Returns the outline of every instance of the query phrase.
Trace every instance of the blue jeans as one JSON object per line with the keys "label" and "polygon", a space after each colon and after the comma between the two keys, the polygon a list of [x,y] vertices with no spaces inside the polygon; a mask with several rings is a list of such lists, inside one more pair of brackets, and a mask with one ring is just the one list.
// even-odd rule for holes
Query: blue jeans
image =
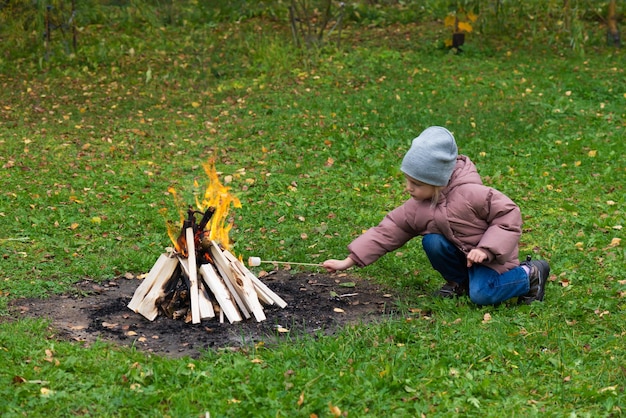
{"label": "blue jeans", "polygon": [[519,266],[501,274],[492,269],[479,264],[475,264],[468,268],[465,254],[442,235],[438,234],[428,234],[423,237],[422,243],[427,256],[434,269],[440,273],[446,281],[455,282],[469,289],[469,296],[471,301],[479,305],[491,305],[500,303],[509,299],[527,294],[530,288],[529,277],[523,268]]}

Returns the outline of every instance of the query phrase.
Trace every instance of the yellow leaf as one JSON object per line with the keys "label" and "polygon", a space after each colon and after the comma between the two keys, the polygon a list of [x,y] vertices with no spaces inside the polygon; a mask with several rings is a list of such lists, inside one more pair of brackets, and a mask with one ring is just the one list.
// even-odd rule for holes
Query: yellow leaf
{"label": "yellow leaf", "polygon": [[301,392],[301,393],[298,399],[297,404],[298,406],[302,406],[302,405],[304,402],[304,392]]}
{"label": "yellow leaf", "polygon": [[447,48],[451,47],[453,44],[453,43],[452,39],[446,39],[444,42],[444,46]]}
{"label": "yellow leaf", "polygon": [[467,15],[467,19],[471,21],[472,22],[476,22],[477,18],[478,20],[478,15],[474,14],[473,12],[469,12]]}
{"label": "yellow leaf", "polygon": [[74,230],[78,228],[79,226],[79,224],[77,223],[73,223],[70,225],[70,229]]}
{"label": "yellow leaf", "polygon": [[54,391],[49,389],[45,387],[42,387],[40,390],[41,395],[45,397],[49,396],[54,394]]}
{"label": "yellow leaf", "polygon": [[621,241],[621,239],[619,238],[614,238],[611,240],[611,244],[610,242],[609,247],[616,247],[620,245]]}
{"label": "yellow leaf", "polygon": [[101,222],[101,218],[97,216],[93,217],[92,216],[91,222],[95,224],[100,224]]}
{"label": "yellow leaf", "polygon": [[192,102],[192,107],[196,108],[200,107],[200,103],[196,102]]}
{"label": "yellow leaf", "polygon": [[251,360],[252,363],[257,364],[262,364],[263,362],[264,361],[258,358],[255,358]]}
{"label": "yellow leaf", "polygon": [[444,23],[445,27],[453,27],[455,26],[456,18],[454,15],[447,15],[444,20]]}
{"label": "yellow leaf", "polygon": [[588,152],[588,156],[592,158],[597,156],[597,150],[591,150]]}
{"label": "yellow leaf", "polygon": [[459,22],[458,25],[458,30],[464,32],[471,33],[473,29],[470,23],[466,22]]}
{"label": "yellow leaf", "polygon": [[332,402],[329,402],[328,406],[331,413],[334,417],[340,417],[342,412],[341,409],[336,406],[332,405]]}

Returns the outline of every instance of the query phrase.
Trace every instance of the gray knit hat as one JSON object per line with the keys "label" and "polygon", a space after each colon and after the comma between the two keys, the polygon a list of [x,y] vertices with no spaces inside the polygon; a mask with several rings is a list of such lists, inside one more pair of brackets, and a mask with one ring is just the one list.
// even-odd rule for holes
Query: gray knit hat
{"label": "gray knit hat", "polygon": [[443,186],[447,185],[455,166],[458,152],[454,137],[447,129],[437,126],[426,128],[419,136],[413,140],[410,148],[404,157],[401,166],[401,171],[413,178],[424,183],[434,186]]}

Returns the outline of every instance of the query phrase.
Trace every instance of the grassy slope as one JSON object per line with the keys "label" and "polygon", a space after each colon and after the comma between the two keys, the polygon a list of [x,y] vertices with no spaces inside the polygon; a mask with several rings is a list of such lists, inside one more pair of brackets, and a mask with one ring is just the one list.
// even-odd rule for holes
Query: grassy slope
{"label": "grassy slope", "polygon": [[[348,51],[321,56],[309,67],[271,36],[276,30],[268,24],[255,23],[178,31],[168,28],[141,39],[110,35],[110,44],[96,44],[85,62],[47,71],[27,70],[1,76],[0,138],[1,162],[0,224],[2,247],[0,286],[4,299],[60,291],[82,277],[103,278],[147,270],[168,242],[160,209],[169,208],[169,218],[176,218],[167,186],[174,186],[191,202],[193,180],[204,181],[201,163],[216,154],[219,170],[234,177],[232,186],[244,205],[235,214],[235,252],[247,255],[305,261],[344,256],[346,244],[405,198],[397,166],[411,139],[429,124],[443,124],[456,133],[461,151],[474,158],[486,182],[510,195],[522,208],[526,222],[522,251],[551,259],[554,275],[545,303],[526,307],[477,307],[466,301],[438,301],[422,296],[440,286],[416,242],[355,273],[387,284],[408,296],[405,313],[385,324],[349,329],[337,338],[289,342],[277,348],[252,347],[244,353],[209,353],[200,360],[167,360],[97,345],[86,349],[54,339],[43,323],[26,321],[0,323],[2,412],[10,416],[28,410],[33,416],[61,414],[197,416],[207,410],[214,416],[331,416],[334,406],[355,416],[444,415],[452,410],[468,416],[535,415],[608,415],[624,409],[623,298],[624,244],[614,246],[624,223],[624,137],[626,93],[622,53],[601,50],[582,58],[536,50],[469,45],[460,57],[436,49],[433,30],[405,26],[347,34]],[[17,376],[46,383],[14,383]]]}

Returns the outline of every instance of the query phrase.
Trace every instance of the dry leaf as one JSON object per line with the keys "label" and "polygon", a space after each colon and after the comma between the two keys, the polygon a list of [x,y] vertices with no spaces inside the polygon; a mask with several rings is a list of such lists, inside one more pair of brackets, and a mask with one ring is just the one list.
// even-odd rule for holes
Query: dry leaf
{"label": "dry leaf", "polygon": [[345,311],[343,309],[339,308],[334,308],[333,311],[337,313],[345,313]]}
{"label": "dry leaf", "polygon": [[340,417],[342,412],[340,408],[332,404],[332,402],[329,402],[328,406],[329,406],[330,413],[335,417]]}
{"label": "dry leaf", "polygon": [[491,317],[490,313],[485,313],[483,317],[483,319],[482,323],[489,323],[487,322],[491,321],[492,317]]}
{"label": "dry leaf", "polygon": [[43,386],[40,390],[41,395],[45,397],[48,396],[53,395],[54,393],[54,391],[44,387]]}
{"label": "dry leaf", "polygon": [[304,402],[304,392],[301,392],[301,393],[298,399],[297,404],[300,408]]}
{"label": "dry leaf", "polygon": [[20,376],[17,376],[17,375],[13,377],[12,382],[14,384],[21,384],[26,382],[26,379]]}

